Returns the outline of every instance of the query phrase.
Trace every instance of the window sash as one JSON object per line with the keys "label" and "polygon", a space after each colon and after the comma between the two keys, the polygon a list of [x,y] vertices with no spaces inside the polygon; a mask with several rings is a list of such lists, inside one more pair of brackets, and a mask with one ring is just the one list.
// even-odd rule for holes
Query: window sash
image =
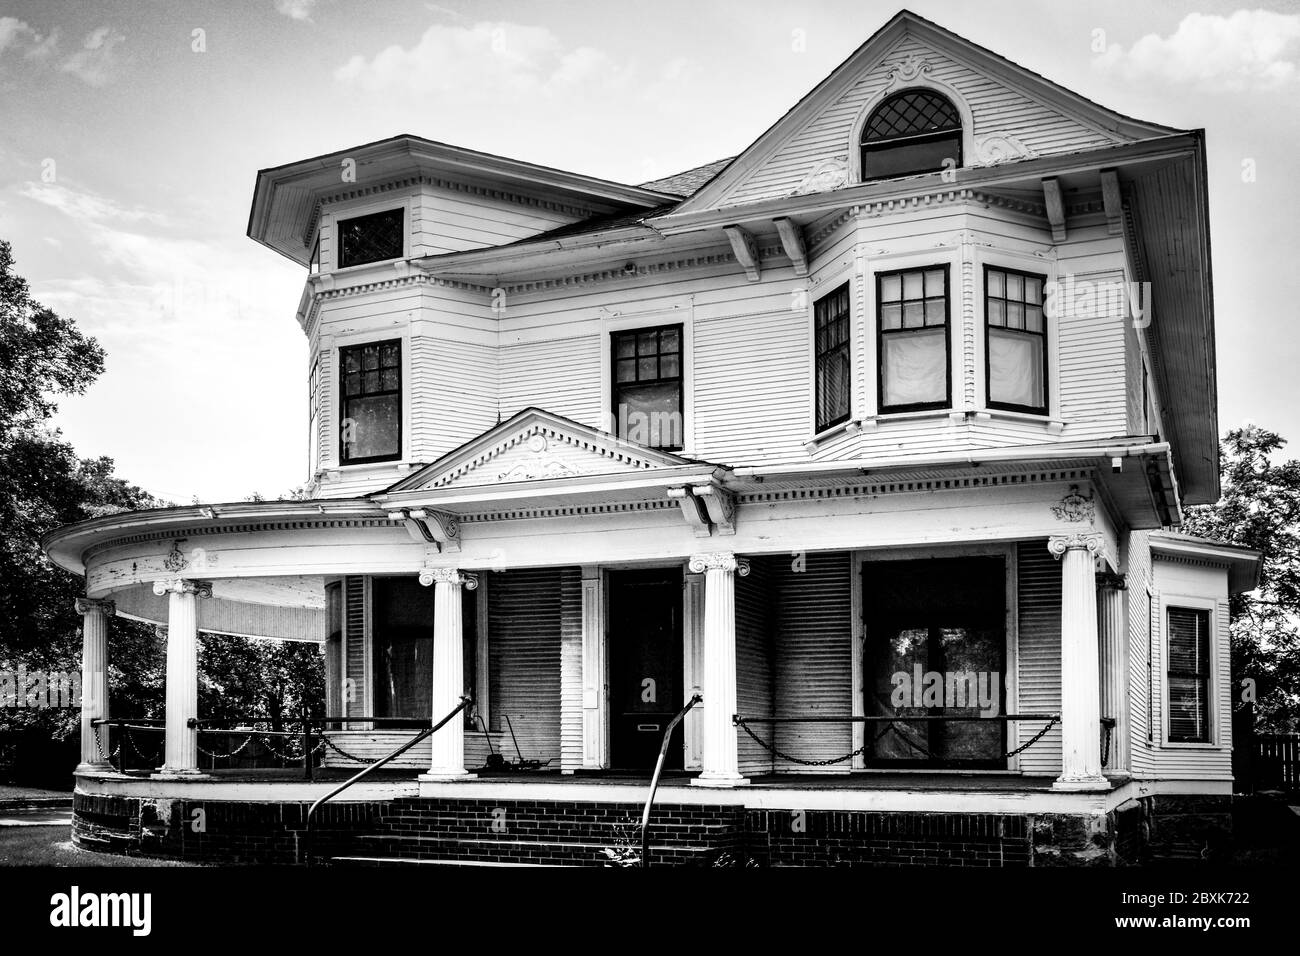
{"label": "window sash", "polygon": [[[881,414],[947,408],[951,406],[951,290],[949,265],[945,264],[876,273],[877,327],[878,407]],[[937,387],[938,379],[930,383],[931,393],[906,400],[889,401],[891,394],[898,396],[902,385],[891,372],[891,358],[896,355],[900,363],[907,360],[902,353],[911,345],[915,354],[917,343],[937,339],[941,329],[943,340],[942,394]],[[942,290],[940,294],[930,294],[937,275],[941,275]],[[898,281],[897,297],[890,291],[886,302],[886,283],[893,287],[893,279]],[[929,356],[929,364],[937,367],[937,356]],[[920,283],[920,296],[916,295],[913,286]],[[920,358],[923,363],[927,358],[922,354]]]}
{"label": "window sash", "polygon": [[[343,464],[357,464],[400,459],[402,446],[402,375],[401,339],[394,339],[342,347],[339,351],[339,461]],[[357,454],[348,450],[358,444],[355,433],[359,413],[386,404],[379,399],[391,399],[391,412],[380,421],[390,423],[392,436],[389,449],[376,454]],[[374,350],[374,363],[367,362],[366,350]],[[352,424],[352,442],[347,441],[349,434],[349,420]]]}
{"label": "window sash", "polygon": [[[984,269],[985,399],[986,407],[1035,414],[1048,414],[1050,389],[1047,320],[1045,305],[1047,276],[987,265]],[[1036,350],[1037,360],[1032,368],[1026,367],[1027,382],[1003,381],[998,378],[999,364],[995,359],[995,351],[1005,360],[1013,348],[1026,349],[1032,355]],[[1001,292],[997,291],[995,279],[1001,283]],[[1036,285],[1036,294],[1030,291],[1032,283]],[[994,348],[997,341],[1001,342],[1001,348]],[[1012,288],[1019,285],[1018,295]],[[1017,397],[1032,399],[1017,401]]]}
{"label": "window sash", "polygon": [[663,450],[675,451],[683,449],[684,440],[684,330],[681,324],[614,331],[610,335],[610,382],[611,408],[618,437]]}
{"label": "window sash", "polygon": [[851,307],[849,285],[845,284],[818,300],[814,306],[815,388],[815,431],[820,432],[848,420],[851,414],[852,374],[851,347]]}
{"label": "window sash", "polygon": [[[336,221],[338,260],[338,269],[401,258],[405,251],[405,210],[403,206]],[[378,230],[396,230],[390,234],[377,233],[367,236],[360,231],[366,227],[372,227]]]}
{"label": "window sash", "polygon": [[1209,609],[1168,606],[1166,610],[1166,675],[1168,708],[1168,741],[1178,743],[1209,743],[1211,739],[1211,625]]}

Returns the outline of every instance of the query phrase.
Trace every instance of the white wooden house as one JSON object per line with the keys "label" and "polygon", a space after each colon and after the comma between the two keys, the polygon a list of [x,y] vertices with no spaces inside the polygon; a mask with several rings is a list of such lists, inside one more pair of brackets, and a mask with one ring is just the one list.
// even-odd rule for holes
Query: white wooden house
{"label": "white wooden house", "polygon": [[[404,135],[260,171],[247,232],[307,273],[296,317],[311,347],[307,369],[310,500],[205,505],[108,516],[56,531],[46,542],[53,560],[85,577],[86,723],[103,715],[106,619],[114,612],[168,626],[166,758],[156,775],[119,774],[104,765],[111,732],[86,730],[78,799],[302,803],[325,786],[197,773],[196,630],[321,642],[327,660],[329,712],[359,719],[331,734],[330,763],[381,756],[410,735],[359,718],[441,717],[469,693],[474,710],[404,756],[402,780],[361,784],[342,799],[442,809],[538,800],[588,808],[639,801],[667,722],[695,692],[703,695],[669,748],[664,803],[720,809],[771,860],[893,858],[879,821],[947,820],[936,847],[971,821],[1000,819],[999,853],[1086,860],[1123,855],[1130,809],[1149,827],[1160,797],[1232,793],[1228,595],[1255,587],[1258,554],[1176,533],[1184,507],[1219,497],[1214,334],[1203,134],[1119,115],[907,11],[899,13],[739,156],[635,187]],[[512,730],[521,754],[553,772],[482,773],[490,749],[515,757]]]}

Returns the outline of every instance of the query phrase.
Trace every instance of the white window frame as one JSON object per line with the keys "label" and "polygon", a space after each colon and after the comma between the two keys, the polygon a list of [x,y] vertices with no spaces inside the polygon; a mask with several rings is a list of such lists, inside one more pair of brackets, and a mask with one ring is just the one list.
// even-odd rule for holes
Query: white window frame
{"label": "white window frame", "polygon": [[[322,349],[330,348],[329,374],[333,376],[330,392],[331,406],[329,413],[331,429],[328,453],[323,456],[322,468],[347,469],[350,474],[362,472],[366,469],[381,471],[411,462],[413,416],[411,387],[412,363],[411,349],[412,333],[408,323],[399,328],[375,328],[331,336],[326,344],[322,342]],[[341,422],[342,397],[341,392],[341,353],[343,349],[371,343],[395,340],[400,340],[402,349],[401,422],[402,439],[399,458],[381,462],[342,463],[338,439]]]}
{"label": "white window frame", "polygon": [[601,382],[599,428],[617,437],[617,421],[611,410],[613,390],[612,333],[674,325],[682,327],[682,450],[668,453],[686,457],[692,456],[695,443],[693,388],[694,384],[693,339],[694,308],[679,305],[641,312],[602,316],[600,324],[600,340]]}
{"label": "white window frame", "polygon": [[[1220,708],[1218,698],[1220,689],[1218,677],[1220,661],[1218,615],[1219,603],[1216,599],[1180,594],[1164,594],[1160,594],[1159,615],[1160,668],[1158,672],[1161,688],[1161,725],[1160,746],[1164,749],[1187,750],[1217,750],[1223,747],[1219,726]],[[1209,626],[1208,640],[1210,653],[1206,692],[1208,741],[1171,741],[1169,736],[1170,716],[1169,685],[1169,650],[1168,611],[1170,607],[1207,611]]]}
{"label": "white window frame", "polygon": [[[410,195],[395,195],[385,199],[381,197],[358,203],[341,203],[322,213],[321,224],[318,233],[321,243],[321,273],[345,275],[362,270],[384,267],[391,267],[393,263],[411,258],[413,244],[412,233],[413,229],[414,197]],[[399,258],[386,259],[345,267],[339,266],[339,235],[338,224],[343,221],[397,208],[403,209],[403,253]],[[330,238],[328,244],[323,240],[326,235]]]}

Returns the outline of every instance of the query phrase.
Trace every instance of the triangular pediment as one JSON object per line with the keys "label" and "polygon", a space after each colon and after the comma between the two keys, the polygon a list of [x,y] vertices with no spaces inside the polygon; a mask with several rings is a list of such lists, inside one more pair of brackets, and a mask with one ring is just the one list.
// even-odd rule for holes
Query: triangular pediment
{"label": "triangular pediment", "polygon": [[619,440],[615,436],[538,408],[528,408],[387,489],[384,494],[596,476],[617,475],[689,466],[696,463],[673,454]]}
{"label": "triangular pediment", "polygon": [[1107,109],[908,11],[901,11],[711,181],[674,210],[674,214],[767,201],[801,194],[827,192],[859,182],[858,149],[862,127],[871,111],[892,93],[916,87],[933,89],[948,97],[963,115],[963,167],[987,166],[1114,146],[1178,132],[1170,128],[1139,121]]}

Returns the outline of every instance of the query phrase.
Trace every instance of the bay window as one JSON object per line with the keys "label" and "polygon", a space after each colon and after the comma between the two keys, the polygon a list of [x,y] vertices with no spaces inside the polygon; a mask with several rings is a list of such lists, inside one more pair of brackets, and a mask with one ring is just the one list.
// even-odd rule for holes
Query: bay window
{"label": "bay window", "polygon": [[882,413],[945,408],[951,404],[951,378],[948,265],[877,274],[879,382],[879,408]]}
{"label": "bay window", "polygon": [[985,267],[985,311],[986,399],[988,407],[1038,414],[1047,414],[1047,368],[1048,352],[1046,322],[1043,306],[1044,277],[1003,268]]}

